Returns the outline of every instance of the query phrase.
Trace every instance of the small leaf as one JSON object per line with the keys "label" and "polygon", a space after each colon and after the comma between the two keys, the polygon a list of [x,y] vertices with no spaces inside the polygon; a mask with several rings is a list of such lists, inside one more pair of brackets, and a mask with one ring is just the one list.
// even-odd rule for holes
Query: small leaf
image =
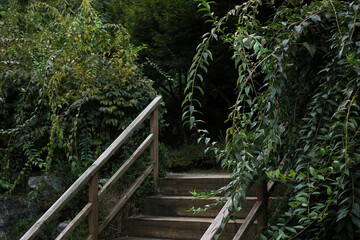
{"label": "small leaf", "polygon": [[195,117],[191,116],[190,119],[190,125],[193,126],[195,121]]}
{"label": "small leaf", "polygon": [[360,222],[359,218],[358,218],[354,216],[351,217],[353,223],[354,223],[356,227],[360,229]]}
{"label": "small leaf", "polygon": [[317,171],[312,167],[309,168],[311,175],[315,177],[317,175]]}
{"label": "small leaf", "polygon": [[245,92],[247,96],[249,95],[250,87],[248,86],[246,87],[245,88]]}
{"label": "small leaf", "polygon": [[300,33],[302,28],[301,25],[299,25],[295,26],[295,28],[296,32]]}
{"label": "small leaf", "polygon": [[192,115],[194,111],[194,106],[192,104],[189,108],[190,115]]}
{"label": "small leaf", "polygon": [[305,153],[309,148],[311,146],[308,144],[306,144],[303,150],[304,150]]}
{"label": "small leaf", "polygon": [[291,177],[294,178],[296,177],[296,172],[292,169],[291,168],[290,173]]}
{"label": "small leaf", "polygon": [[310,47],[308,43],[307,42],[303,42],[303,45],[308,49],[306,50],[310,51]]}
{"label": "small leaf", "polygon": [[279,178],[280,174],[280,170],[278,168],[275,173],[276,178]]}
{"label": "small leaf", "polygon": [[352,213],[358,217],[359,219],[360,215],[360,207],[358,203],[354,203]]}
{"label": "small leaf", "polygon": [[343,209],[339,211],[337,217],[336,222],[337,222],[344,218],[348,215],[349,211],[347,209]]}
{"label": "small leaf", "polygon": [[314,16],[310,16],[310,19],[315,22],[321,21],[321,20],[320,16],[316,15],[312,15]]}
{"label": "small leaf", "polygon": [[313,57],[314,56],[316,52],[316,48],[315,45],[311,45],[309,51],[311,56]]}
{"label": "small leaf", "polygon": [[296,233],[297,232],[296,229],[295,229],[291,227],[285,227],[287,230],[293,233]]}

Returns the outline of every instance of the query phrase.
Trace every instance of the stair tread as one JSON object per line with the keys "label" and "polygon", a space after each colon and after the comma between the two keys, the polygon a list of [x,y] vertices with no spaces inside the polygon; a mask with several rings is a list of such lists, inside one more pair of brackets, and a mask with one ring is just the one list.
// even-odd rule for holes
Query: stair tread
{"label": "stair tread", "polygon": [[[201,212],[196,215],[188,210],[192,207],[202,206],[223,198],[219,196],[214,196],[210,198],[196,198],[189,193],[195,189],[199,192],[206,192],[223,187],[231,181],[231,173],[170,173],[165,177],[159,178],[159,190],[158,195],[147,197],[143,213],[140,215],[129,217],[127,222],[126,233],[128,237],[119,238],[118,240],[167,240],[171,239],[192,240],[200,239],[215,218],[222,207],[222,204],[217,205],[205,212]],[[227,229],[223,234],[223,239],[232,239],[239,227],[245,222],[246,212],[250,210],[257,198],[254,196],[247,196],[246,201],[242,200],[243,202],[244,211],[240,211],[235,220],[230,220]],[[256,222],[253,226],[252,227],[256,226]]]}
{"label": "stair tread", "polygon": [[[216,200],[222,198],[220,197],[201,198],[196,198],[192,196],[180,196],[162,195],[156,195],[154,196],[150,196],[147,198],[154,199],[171,199],[192,200]],[[247,195],[246,200],[255,200],[258,198],[255,196],[248,196]]]}
{"label": "stair tread", "polygon": [[[211,223],[214,219],[215,218],[199,217],[182,217],[162,216],[150,216],[141,215],[137,216],[129,217],[129,219],[137,219],[153,221],[160,221],[179,222],[198,222]],[[237,223],[241,223],[241,225],[244,221],[244,219],[237,219],[234,221]],[[230,222],[234,222],[233,220],[230,220]]]}
{"label": "stair tread", "polygon": [[173,240],[173,239],[153,238],[137,237],[121,237],[114,240]]}
{"label": "stair tread", "polygon": [[177,179],[195,179],[220,178],[226,178],[231,179],[231,174],[226,173],[222,174],[195,174],[177,173],[173,173],[169,174],[165,177],[161,178],[164,179],[174,178]]}

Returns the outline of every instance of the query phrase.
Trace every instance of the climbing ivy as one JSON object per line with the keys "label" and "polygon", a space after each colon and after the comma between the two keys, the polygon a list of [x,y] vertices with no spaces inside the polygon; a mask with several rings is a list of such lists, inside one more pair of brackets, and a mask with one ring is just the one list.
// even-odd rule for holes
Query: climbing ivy
{"label": "climbing ivy", "polygon": [[[114,25],[104,24],[93,8],[90,0],[81,0],[81,5],[75,8],[67,1],[31,1],[24,6],[12,1],[1,7],[0,30],[0,147],[0,185],[1,191],[12,191],[30,171],[35,172],[65,174],[76,177],[86,169],[97,157],[154,97],[155,93],[150,82],[142,76],[141,69],[135,62],[138,52],[144,47],[136,47],[131,44],[129,34],[120,24]],[[138,136],[143,136],[143,131]]]}
{"label": "climbing ivy", "polygon": [[[261,239],[357,239],[360,235],[360,155],[358,150],[360,125],[359,97],[360,85],[360,22],[358,2],[329,0],[319,1],[270,1],[250,0],[238,5],[221,18],[213,15],[211,8],[213,1],[199,0],[199,9],[212,25],[211,30],[204,34],[189,72],[186,90],[187,94],[183,103],[183,120],[200,133],[199,141],[205,142],[209,148],[217,153],[222,165],[233,170],[233,181],[221,190],[230,189],[234,204],[230,207],[231,217],[242,208],[240,199],[246,197],[247,187],[251,181],[280,181],[289,186],[288,205],[266,229]],[[234,66],[238,72],[236,88],[237,100],[229,111],[228,120],[232,125],[226,131],[226,147],[222,149],[208,137],[205,125],[199,114],[201,105],[197,99],[201,91],[202,74],[208,70],[214,57],[211,51],[212,44],[219,41],[229,45],[229,49],[233,54]],[[236,26],[230,25],[230,19],[236,19]]]}

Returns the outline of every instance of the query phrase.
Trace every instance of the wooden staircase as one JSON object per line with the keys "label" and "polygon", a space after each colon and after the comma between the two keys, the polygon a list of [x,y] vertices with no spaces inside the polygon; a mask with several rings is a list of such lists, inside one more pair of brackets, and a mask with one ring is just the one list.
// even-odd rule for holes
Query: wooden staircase
{"label": "wooden staircase", "polygon": [[[146,198],[142,215],[129,218],[125,227],[127,236],[119,239],[123,240],[138,239],[138,240],[163,239],[195,239],[199,240],[203,235],[219,212],[223,206],[217,206],[201,213],[195,214],[188,210],[193,206],[197,208],[213,202],[216,198],[204,199],[196,199],[190,195],[189,191],[206,192],[216,189],[226,185],[230,180],[230,174],[173,174],[164,178],[160,178],[158,183],[159,189],[158,195]],[[256,201],[256,197],[250,196],[243,203],[243,208],[237,215],[238,219],[229,222],[226,227],[226,230],[219,239],[232,239],[243,222],[248,213]],[[253,226],[250,235],[254,232],[257,226]]]}

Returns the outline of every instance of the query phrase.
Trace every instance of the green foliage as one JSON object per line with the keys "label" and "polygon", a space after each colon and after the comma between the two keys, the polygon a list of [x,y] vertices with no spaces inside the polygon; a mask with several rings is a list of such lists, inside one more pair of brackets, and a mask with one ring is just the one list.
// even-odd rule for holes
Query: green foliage
{"label": "green foliage", "polygon": [[[152,99],[155,94],[150,82],[142,76],[141,70],[135,62],[138,53],[142,48],[131,45],[129,34],[121,25],[104,24],[91,5],[91,1],[83,0],[79,9],[74,9],[65,1],[30,2],[25,8],[20,8],[15,1],[11,1],[1,13],[0,26],[0,70],[0,127],[1,190],[11,191],[29,171],[57,172],[58,175],[67,174],[77,178],[97,157]],[[141,129],[135,142],[146,133]]]}
{"label": "green foliage", "polygon": [[[182,124],[181,119],[182,114],[181,105],[184,94],[184,89],[186,85],[187,71],[191,64],[191,60],[196,48],[196,44],[201,38],[202,33],[208,29],[210,25],[202,22],[201,15],[197,10],[195,1],[189,0],[106,0],[98,2],[96,7],[109,22],[121,22],[125,24],[135,44],[146,44],[146,48],[139,54],[139,61],[144,63],[144,74],[154,81],[154,88],[163,96],[167,111],[164,116],[168,124],[166,130],[167,134],[163,136],[167,143],[175,146],[184,142],[188,144],[196,140]],[[205,83],[201,87],[205,89],[206,96],[201,99],[201,103],[213,106],[218,112],[215,117],[211,111],[202,113],[206,115],[211,115],[213,129],[219,129],[219,122],[223,122],[227,115],[226,109],[230,108],[232,101],[232,84],[236,79],[234,72],[227,69],[233,70],[231,60],[225,61],[228,57],[227,48],[220,44],[212,49],[219,53],[220,57],[214,60],[223,63],[221,67],[211,70],[204,78]],[[221,0],[214,10],[223,12],[233,6],[232,0]],[[219,134],[219,130],[214,135]]]}
{"label": "green foliage", "polygon": [[184,88],[186,84],[186,78],[187,70],[190,65],[196,42],[201,36],[203,26],[202,22],[201,15],[197,14],[196,5],[192,0],[181,0],[177,1],[169,0],[133,0],[122,3],[124,13],[123,17],[125,24],[136,44],[146,44],[146,48],[140,55],[140,60],[145,61],[144,70],[145,74],[154,81],[154,86],[162,95],[167,105],[167,120],[171,125],[172,129],[168,132],[175,132],[176,137],[168,137],[168,141],[173,141],[176,139],[179,141],[173,143],[178,144],[180,139],[187,140],[187,132],[182,128],[181,117],[181,102],[184,96]]}
{"label": "green foliage", "polygon": [[[37,220],[40,216],[33,216],[35,217],[26,218],[19,220],[19,221],[13,228],[11,234],[11,238],[8,239],[20,239],[24,233],[28,230],[29,226],[32,226]],[[39,234],[36,239],[43,240],[48,240],[50,236],[55,237],[54,234],[54,229],[56,229],[56,223],[52,223],[48,225],[47,225],[45,229],[42,230]],[[7,240],[6,237],[5,240]]]}
{"label": "green foliage", "polygon": [[211,168],[217,166],[214,154],[211,152],[207,154],[205,153],[206,147],[204,144],[183,144],[180,148],[176,149],[171,149],[169,152],[169,164],[171,169],[175,170],[192,169]]}
{"label": "green foliage", "polygon": [[[237,6],[220,19],[212,14],[211,6],[214,2],[199,0],[199,8],[213,25],[211,30],[203,36],[203,40],[199,45],[188,75],[187,94],[183,103],[184,120],[202,134],[200,140],[219,153],[218,158],[224,166],[233,169],[233,180],[229,186],[232,190],[233,204],[230,209],[232,213],[241,209],[240,197],[244,198],[250,181],[274,180],[283,182],[289,186],[291,191],[287,207],[279,218],[266,231],[261,239],[357,239],[360,235],[360,224],[359,205],[360,201],[359,174],[360,156],[357,149],[359,145],[360,117],[359,105],[360,79],[359,55],[360,51],[360,27],[359,6],[357,2],[333,1],[285,1],[279,5],[274,1],[265,1],[251,0]],[[230,111],[228,120],[233,125],[226,131],[226,149],[219,149],[207,136],[198,114],[200,106],[197,97],[199,95],[203,72],[207,72],[214,57],[210,47],[213,41],[221,41],[227,43],[233,54],[233,58],[238,75],[236,87],[237,99]],[[234,17],[237,21],[234,32],[227,24]],[[285,163],[284,171],[279,166],[284,159]]]}

